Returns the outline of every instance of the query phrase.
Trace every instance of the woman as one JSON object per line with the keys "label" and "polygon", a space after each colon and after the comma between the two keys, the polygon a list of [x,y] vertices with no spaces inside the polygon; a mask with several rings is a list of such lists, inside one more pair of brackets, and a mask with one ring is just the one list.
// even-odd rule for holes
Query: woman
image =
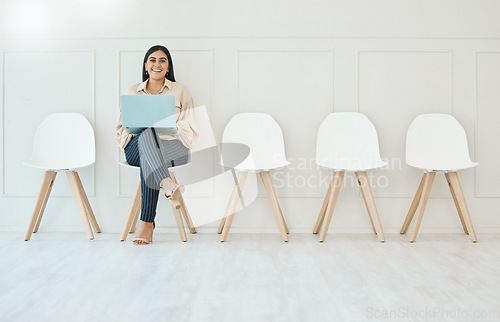
{"label": "woman", "polygon": [[141,191],[142,199],[140,223],[137,234],[133,241],[137,245],[149,244],[152,240],[159,190],[164,189],[165,197],[175,203],[179,203],[176,199],[184,190],[183,185],[175,183],[170,176],[168,167],[184,164],[188,162],[189,151],[197,142],[199,135],[198,127],[194,112],[193,99],[188,89],[182,84],[175,81],[173,65],[170,53],[164,46],[156,45],[149,49],[144,58],[142,83],[133,85],[128,91],[127,95],[175,95],[175,101],[177,135],[163,134],[158,135],[154,129],[149,128],[137,135],[128,133],[122,126],[121,113],[116,130],[116,139],[118,143],[124,150],[127,162],[131,165],[140,166]]}

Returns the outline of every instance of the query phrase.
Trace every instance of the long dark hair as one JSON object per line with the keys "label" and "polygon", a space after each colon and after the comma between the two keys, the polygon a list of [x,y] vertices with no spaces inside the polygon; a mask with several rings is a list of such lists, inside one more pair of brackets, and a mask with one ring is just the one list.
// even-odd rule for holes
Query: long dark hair
{"label": "long dark hair", "polygon": [[175,82],[174,71],[172,59],[169,50],[165,47],[161,45],[156,45],[152,47],[146,52],[144,59],[142,71],[142,78],[143,82],[147,80],[149,78],[149,74],[146,73],[145,65],[150,55],[155,52],[159,50],[163,51],[166,55],[168,60],[169,66],[169,70],[167,74],[166,73],[165,78],[173,82]]}

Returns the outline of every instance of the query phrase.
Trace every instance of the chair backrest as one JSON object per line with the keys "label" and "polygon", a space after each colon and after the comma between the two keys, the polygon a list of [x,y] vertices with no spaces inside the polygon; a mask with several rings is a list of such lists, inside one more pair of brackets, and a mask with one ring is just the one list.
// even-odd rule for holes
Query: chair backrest
{"label": "chair backrest", "polygon": [[469,154],[466,134],[464,129],[461,125],[452,115],[446,114],[422,114],[415,119],[410,126],[407,133],[406,144],[406,163],[411,166],[418,168],[429,170],[455,170],[473,167],[478,164],[471,161]]}
{"label": "chair backrest", "polygon": [[386,165],[387,163],[382,161],[380,157],[378,138],[377,132],[374,126],[366,116],[360,113],[350,112],[340,112],[329,114],[319,127],[317,138],[316,161],[319,165],[338,170],[354,171],[378,168]]}
{"label": "chair backrest", "polygon": [[[282,167],[288,165],[287,159],[286,161],[283,134],[279,125],[270,115],[263,113],[241,113],[236,115],[229,121],[224,130],[222,141],[223,145],[222,149],[224,166],[228,163],[224,161],[227,155],[229,143],[234,143],[246,146],[249,150],[249,154],[242,162],[235,166],[235,169],[244,170],[267,170]],[[242,152],[241,148],[235,150]],[[232,159],[237,159],[237,157],[232,156]]]}
{"label": "chair backrest", "polygon": [[47,116],[37,128],[34,141],[31,161],[28,164],[35,167],[46,169],[74,169],[87,166],[95,162],[95,141],[93,129],[91,125],[83,115],[76,113],[56,113]]}

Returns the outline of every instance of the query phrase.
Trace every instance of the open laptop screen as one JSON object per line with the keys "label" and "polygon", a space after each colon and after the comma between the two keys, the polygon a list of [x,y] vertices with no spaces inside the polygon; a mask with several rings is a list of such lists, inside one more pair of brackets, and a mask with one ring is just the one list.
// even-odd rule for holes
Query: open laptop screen
{"label": "open laptop screen", "polygon": [[120,99],[121,103],[122,123],[123,127],[130,133],[135,134],[139,133],[146,128],[153,128],[158,129],[158,133],[176,134],[175,97],[172,95],[121,95]]}

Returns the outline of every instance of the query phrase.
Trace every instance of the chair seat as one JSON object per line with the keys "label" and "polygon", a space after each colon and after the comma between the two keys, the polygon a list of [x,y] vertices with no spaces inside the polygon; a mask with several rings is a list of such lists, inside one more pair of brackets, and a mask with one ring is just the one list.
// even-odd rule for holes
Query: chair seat
{"label": "chair seat", "polygon": [[26,166],[45,170],[51,170],[55,171],[62,170],[70,170],[82,168],[92,165],[94,162],[89,163],[87,162],[79,164],[55,164],[52,162],[43,162],[31,160],[30,161],[24,162],[22,163]]}
{"label": "chair seat", "polygon": [[119,162],[120,165],[125,167],[132,168],[139,168],[139,166],[134,166],[127,163],[127,161],[123,161]]}
{"label": "chair seat", "polygon": [[374,161],[366,160],[344,160],[320,159],[322,160],[316,159],[316,163],[321,166],[324,167],[336,170],[341,170],[351,172],[362,171],[379,168],[386,166],[388,163],[381,160],[372,160]]}
{"label": "chair seat", "polygon": [[417,164],[412,164],[407,162],[408,165],[418,169],[421,169],[427,171],[436,171],[455,172],[458,170],[466,169],[474,167],[478,165],[478,163],[470,161],[463,161],[465,162],[461,162],[452,164],[448,163],[444,164],[440,164],[432,161],[432,165],[423,163]]}
{"label": "chair seat", "polygon": [[234,167],[234,169],[241,171],[251,171],[249,172],[258,171],[256,172],[263,171],[267,171],[280,168],[285,167],[291,163],[287,161],[282,161],[280,162],[274,162],[266,164],[261,164],[257,166],[250,166],[247,164],[242,164]]}
{"label": "chair seat", "polygon": [[[126,161],[123,161],[119,162],[120,165],[125,167],[132,168],[139,168],[139,166],[136,166],[128,164]],[[190,163],[185,163],[187,164],[178,165],[173,167],[169,167],[169,171],[174,169],[178,169],[185,166],[189,164]]]}

